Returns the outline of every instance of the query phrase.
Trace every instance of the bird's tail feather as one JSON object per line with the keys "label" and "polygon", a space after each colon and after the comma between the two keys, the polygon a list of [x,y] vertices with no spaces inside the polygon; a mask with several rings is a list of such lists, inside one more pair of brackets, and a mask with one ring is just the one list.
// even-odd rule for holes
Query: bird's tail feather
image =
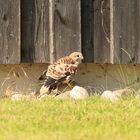
{"label": "bird's tail feather", "polygon": [[54,86],[58,83],[64,81],[67,77],[67,76],[71,74],[69,72],[64,75],[67,75],[59,79],[57,79],[57,80],[50,77],[47,77],[47,79],[44,84],[44,86],[48,87],[48,86],[52,87],[50,86]]}

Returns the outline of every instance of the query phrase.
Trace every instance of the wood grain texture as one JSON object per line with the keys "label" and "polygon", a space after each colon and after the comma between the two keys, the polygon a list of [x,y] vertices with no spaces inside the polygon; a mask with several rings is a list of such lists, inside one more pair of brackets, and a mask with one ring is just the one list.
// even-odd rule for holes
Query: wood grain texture
{"label": "wood grain texture", "polygon": [[93,23],[94,29],[93,35],[94,49],[94,62],[97,63],[110,63],[110,32],[110,1],[108,0],[93,0],[94,10],[93,14],[94,20],[94,25]]}
{"label": "wood grain texture", "polygon": [[70,53],[76,51],[81,51],[81,8],[81,4],[80,0],[55,0],[54,7],[54,48],[55,46],[54,55],[55,59],[57,59]]}
{"label": "wood grain texture", "polygon": [[33,58],[34,54],[34,42],[35,26],[34,28],[35,20],[35,11],[34,0],[29,0],[31,1],[25,0],[21,0],[21,62],[33,62],[34,56]]}
{"label": "wood grain texture", "polygon": [[22,38],[22,46],[21,44],[22,52],[22,62],[34,62],[39,63],[44,62],[49,62],[49,51],[48,36],[49,32],[48,34],[49,18],[48,19],[49,12],[48,10],[49,6],[49,2],[45,0],[23,0],[21,4],[21,8],[22,15],[21,20],[22,18],[22,30],[21,34]]}
{"label": "wood grain texture", "polygon": [[15,64],[20,63],[20,1],[18,0],[0,0],[0,64]]}
{"label": "wood grain texture", "polygon": [[94,60],[94,54],[93,33],[94,28],[93,21],[94,17],[93,19],[93,0],[81,0],[81,34],[82,38],[81,36],[82,40],[82,52],[84,56],[84,62],[93,62]]}
{"label": "wood grain texture", "polygon": [[116,63],[123,63],[121,64],[127,63],[125,64],[132,63],[140,63],[140,46],[139,48],[140,42],[140,26],[139,22],[140,16],[140,1],[138,0],[129,0],[125,1],[119,0],[113,0],[112,2],[111,11],[113,12],[112,21],[112,28],[111,35],[113,39],[110,41],[112,41],[111,45],[112,44],[111,48],[114,49],[113,54],[113,62]]}
{"label": "wood grain texture", "polygon": [[47,0],[35,0],[35,14],[36,12],[35,19],[36,17],[35,22],[35,41],[34,39],[35,45],[35,51],[34,62],[38,63],[43,62],[50,62],[49,43],[49,1]]}

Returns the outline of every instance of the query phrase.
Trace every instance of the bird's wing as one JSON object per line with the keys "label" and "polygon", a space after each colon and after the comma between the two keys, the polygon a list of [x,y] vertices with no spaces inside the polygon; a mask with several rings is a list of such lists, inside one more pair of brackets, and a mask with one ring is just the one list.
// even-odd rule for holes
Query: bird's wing
{"label": "bird's wing", "polygon": [[57,75],[59,75],[59,77],[63,77],[65,75],[63,75],[67,70],[65,70],[65,67],[67,67],[67,64],[71,64],[73,65],[69,65],[68,69],[69,69],[69,70],[74,68],[72,67],[76,64],[74,60],[68,56],[64,56],[66,57],[63,57],[59,59],[53,64],[49,65],[47,70],[43,72],[43,73],[39,78],[39,80],[45,80],[47,77],[48,76],[52,75],[50,76],[53,77],[55,79],[57,79]]}
{"label": "bird's wing", "polygon": [[59,63],[51,65],[48,67],[48,70],[46,74],[47,78],[44,84],[46,86],[56,85],[56,83],[59,83],[63,81],[68,80],[68,76],[70,80],[70,78],[74,73],[75,75],[75,73],[77,69],[77,65],[69,64],[57,64]]}
{"label": "bird's wing", "polygon": [[77,69],[77,65],[71,64],[63,64],[55,63],[57,64],[50,65],[48,68],[48,70],[46,74],[47,77],[51,77],[57,80],[63,77],[71,74],[75,74],[75,73]]}
{"label": "bird's wing", "polygon": [[60,79],[60,78],[65,76],[65,71],[66,73],[65,66],[66,68],[65,64],[61,65],[63,64],[51,64],[53,65],[49,65],[48,68],[46,75],[48,77],[50,77],[57,80]]}

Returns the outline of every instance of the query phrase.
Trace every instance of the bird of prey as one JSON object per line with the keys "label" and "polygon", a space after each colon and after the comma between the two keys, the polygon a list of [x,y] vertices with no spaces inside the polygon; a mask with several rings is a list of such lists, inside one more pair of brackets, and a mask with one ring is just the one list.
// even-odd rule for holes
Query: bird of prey
{"label": "bird of prey", "polygon": [[68,56],[63,57],[59,59],[54,63],[48,66],[48,69],[45,71],[43,73],[39,78],[39,80],[45,80],[44,84],[43,85],[40,90],[40,92],[46,88],[49,94],[50,93],[52,89],[53,90],[55,89],[61,84],[67,83],[69,86],[69,83],[73,80],[72,77],[76,72],[78,68],[78,65],[82,62],[83,58],[83,57],[82,53],[78,52],[74,52],[72,53]]}

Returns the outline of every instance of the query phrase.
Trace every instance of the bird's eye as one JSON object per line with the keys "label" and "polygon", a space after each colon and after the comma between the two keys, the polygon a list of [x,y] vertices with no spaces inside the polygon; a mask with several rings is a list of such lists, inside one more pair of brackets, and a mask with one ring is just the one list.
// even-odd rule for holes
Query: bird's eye
{"label": "bird's eye", "polygon": [[76,56],[79,57],[79,55]]}

